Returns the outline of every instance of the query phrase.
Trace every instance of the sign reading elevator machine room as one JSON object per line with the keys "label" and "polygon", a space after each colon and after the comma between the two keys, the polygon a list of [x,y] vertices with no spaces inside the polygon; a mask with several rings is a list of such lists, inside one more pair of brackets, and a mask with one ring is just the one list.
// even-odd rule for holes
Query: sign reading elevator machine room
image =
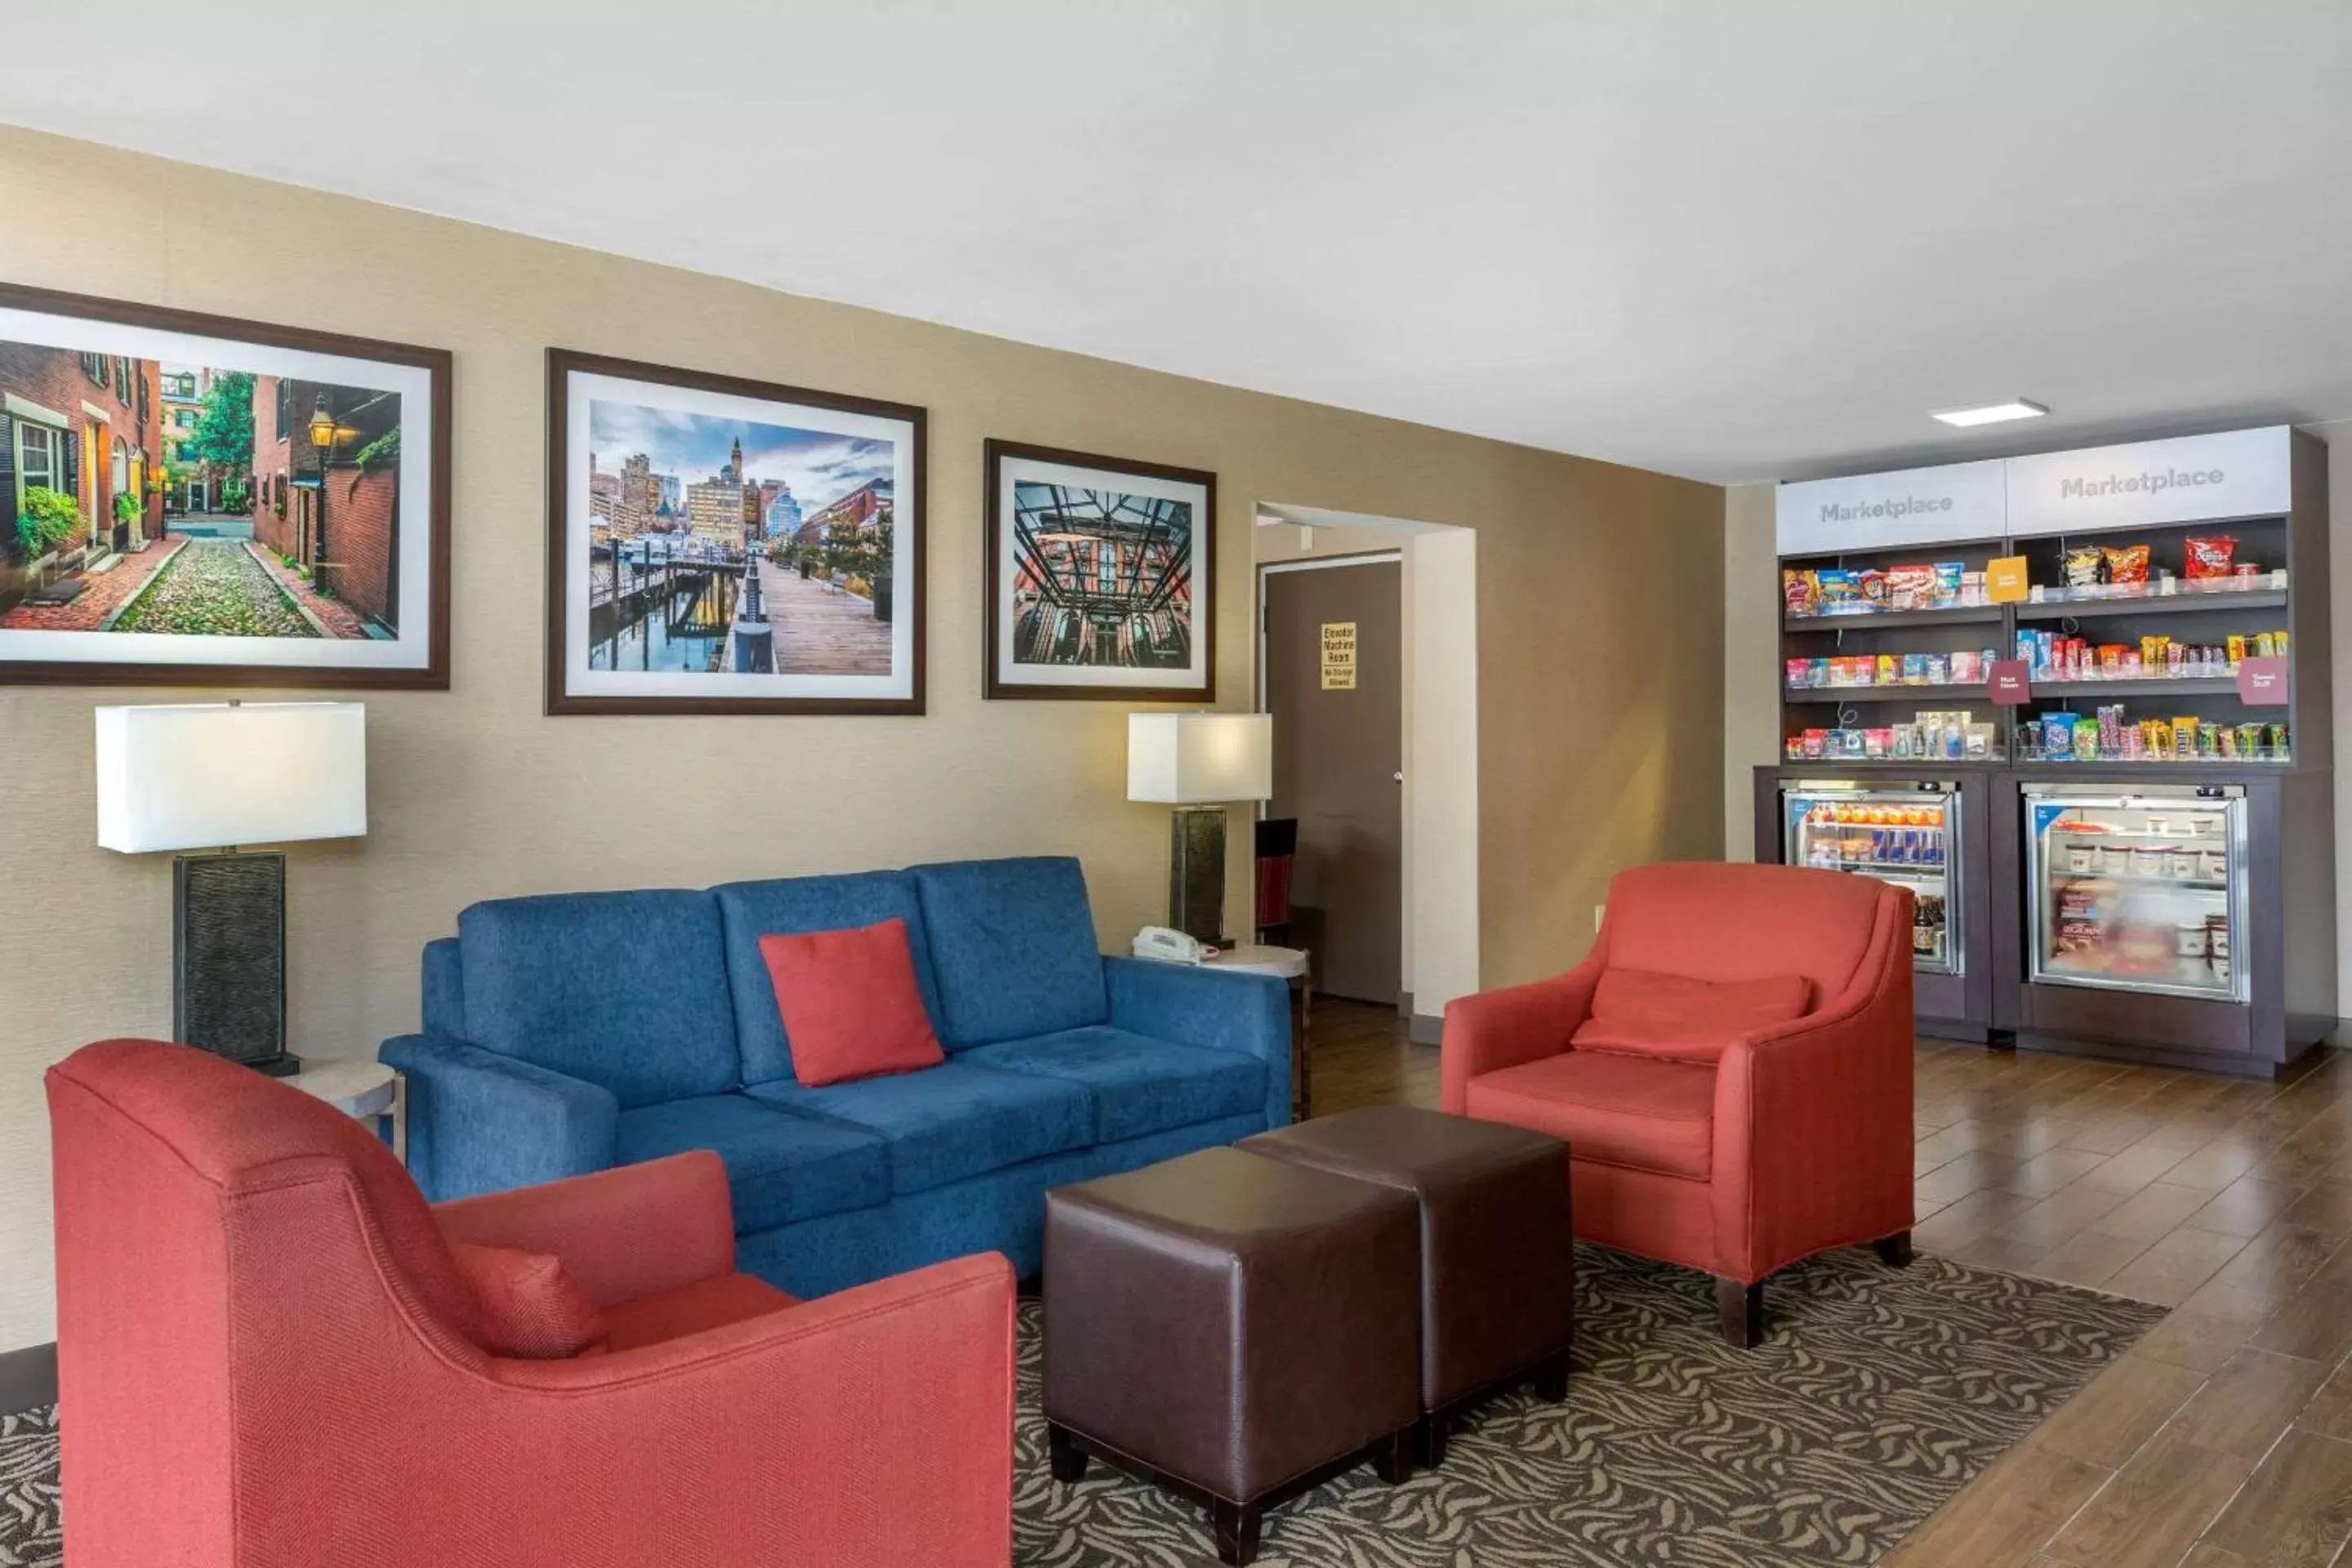
{"label": "sign reading elevator machine room", "polygon": [[1357,624],[1352,622],[1322,623],[1320,626],[1320,689],[1326,690],[1353,690],[1357,684]]}

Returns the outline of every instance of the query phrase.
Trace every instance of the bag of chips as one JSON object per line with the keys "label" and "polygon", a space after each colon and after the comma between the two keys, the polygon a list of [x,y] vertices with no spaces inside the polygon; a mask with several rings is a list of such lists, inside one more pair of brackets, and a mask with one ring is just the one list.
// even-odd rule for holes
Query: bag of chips
{"label": "bag of chips", "polygon": [[2103,547],[2106,582],[2117,584],[2145,584],[2147,580],[2150,547],[2144,543]]}
{"label": "bag of chips", "polygon": [[1807,616],[1818,614],[1820,610],[1820,594],[1815,574],[1811,571],[1786,569],[1782,572],[1785,614],[1793,616]]}
{"label": "bag of chips", "polygon": [[2074,546],[2066,550],[2063,558],[2063,568],[2066,585],[2071,588],[2090,587],[2104,582],[2106,566],[2106,553],[2098,544]]}
{"label": "bag of chips", "polygon": [[2237,541],[2233,536],[2190,536],[2185,542],[2184,576],[2191,581],[2230,576]]}
{"label": "bag of chips", "polygon": [[1811,574],[1815,580],[1818,597],[1818,613],[1826,614],[1854,611],[1863,607],[1861,591],[1854,573],[1842,569],[1824,569]]}
{"label": "bag of chips", "polygon": [[1899,610],[1929,608],[1936,603],[1937,584],[1937,568],[1930,565],[1890,565],[1885,576],[1888,608]]}

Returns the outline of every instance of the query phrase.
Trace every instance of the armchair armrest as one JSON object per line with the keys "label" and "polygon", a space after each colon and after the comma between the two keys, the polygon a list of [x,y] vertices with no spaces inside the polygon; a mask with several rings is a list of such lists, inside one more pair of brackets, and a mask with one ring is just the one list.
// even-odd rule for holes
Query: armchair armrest
{"label": "armchair armrest", "polygon": [[1484,1074],[1559,1055],[1570,1048],[1570,1038],[1587,1018],[1603,963],[1598,952],[1570,971],[1548,980],[1454,998],[1445,1005],[1441,1043],[1442,1107],[1450,1113],[1464,1113],[1469,1080]]}
{"label": "armchair armrest", "polygon": [[407,1075],[410,1167],[428,1197],[446,1199],[546,1182],[604,1168],[614,1161],[618,1108],[614,1095],[599,1086],[443,1036],[412,1035],[386,1040],[378,1059]]}
{"label": "armchair armrest", "polygon": [[1256,1057],[1267,1063],[1267,1126],[1279,1127],[1290,1121],[1292,1030],[1288,986],[1276,977],[1128,957],[1106,956],[1104,965],[1112,1026],[1182,1044],[1238,1052]]}
{"label": "armchair armrest", "polygon": [[1908,925],[1908,898],[1884,902],[1868,952],[1853,983],[1814,1013],[1741,1037],[1717,1064],[1715,1105],[1716,1226],[1721,1256],[1745,1260],[1749,1281],[1821,1248],[1873,1240],[1909,1228],[1912,1219],[1914,1027],[1911,955],[1896,927]]}
{"label": "armchair armrest", "polygon": [[596,1306],[614,1305],[733,1272],[735,1255],[730,1197],[723,1162],[711,1151],[696,1151],[524,1188],[439,1203],[433,1212],[450,1241],[553,1254]]}
{"label": "armchair armrest", "polygon": [[[305,1562],[351,1561],[337,1551],[427,1495],[435,1504],[404,1529],[407,1560],[424,1562],[926,1564],[926,1568],[1004,1568],[1010,1563],[1014,1297],[1013,1272],[1002,1256],[983,1255],[937,1265],[753,1319],[626,1351],[567,1361],[487,1361],[477,1368],[409,1360],[412,1380],[381,1396],[410,1418],[372,1422],[338,1458],[351,1484]],[[454,1434],[463,1441],[432,1442],[419,1433]]]}

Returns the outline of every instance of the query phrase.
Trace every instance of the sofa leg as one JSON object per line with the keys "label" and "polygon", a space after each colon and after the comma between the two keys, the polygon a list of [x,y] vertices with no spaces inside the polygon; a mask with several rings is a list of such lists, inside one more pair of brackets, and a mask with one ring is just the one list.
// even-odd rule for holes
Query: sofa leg
{"label": "sofa leg", "polygon": [[1259,1548],[1262,1526],[1262,1511],[1258,1506],[1217,1500],[1211,1508],[1219,1562],[1238,1568],[1254,1561]]}
{"label": "sofa leg", "polygon": [[1375,1447],[1372,1459],[1375,1473],[1381,1481],[1391,1486],[1400,1485],[1411,1479],[1413,1470],[1413,1458],[1416,1446],[1415,1439],[1423,1424],[1417,1421],[1393,1432]]}
{"label": "sofa leg", "polygon": [[1879,1259],[1888,1267],[1899,1268],[1909,1267],[1914,1258],[1911,1231],[1905,1230],[1874,1241],[1872,1245]]}
{"label": "sofa leg", "polygon": [[1759,1342],[1763,1333],[1763,1283],[1746,1284],[1737,1279],[1718,1277],[1715,1282],[1718,1313],[1724,1338],[1733,1348],[1748,1349]]}
{"label": "sofa leg", "polygon": [[1083,1479],[1088,1468],[1088,1456],[1076,1445],[1067,1428],[1058,1424],[1048,1423],[1049,1462],[1051,1473],[1057,1481],[1074,1483]]}

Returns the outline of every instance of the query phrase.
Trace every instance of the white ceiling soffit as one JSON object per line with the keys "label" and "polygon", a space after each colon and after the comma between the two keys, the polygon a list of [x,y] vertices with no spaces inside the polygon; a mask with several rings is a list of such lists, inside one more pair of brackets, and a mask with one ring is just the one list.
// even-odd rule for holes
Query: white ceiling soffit
{"label": "white ceiling soffit", "polygon": [[[1798,476],[2218,426],[2352,415],[2352,6],[2342,0],[1976,0],[1961,5],[1846,1],[1365,0],[758,4],[751,0],[423,0],[320,13],[266,0],[14,1],[0,119],[1121,361],[1714,480]],[[2030,430],[1946,431],[1928,411],[2018,395],[2055,410]]]}

